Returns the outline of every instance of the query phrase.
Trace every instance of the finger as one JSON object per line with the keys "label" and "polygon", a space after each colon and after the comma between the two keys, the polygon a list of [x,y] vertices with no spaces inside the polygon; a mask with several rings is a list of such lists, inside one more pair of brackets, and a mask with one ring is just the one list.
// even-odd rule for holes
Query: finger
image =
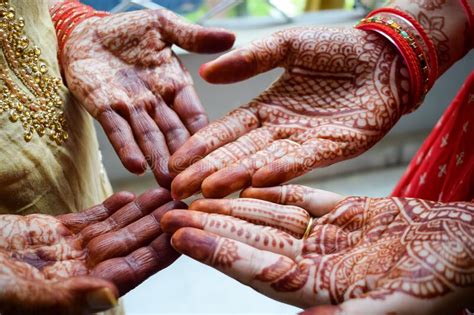
{"label": "finger", "polygon": [[331,192],[300,185],[283,185],[274,187],[258,188],[250,187],[241,192],[240,197],[247,198],[251,198],[264,200],[280,204],[298,206],[308,211],[312,215],[316,217],[322,216],[332,210],[344,197],[338,194]]}
{"label": "finger", "polygon": [[205,197],[210,198],[221,198],[241,189],[250,186],[251,184],[253,174],[259,169],[293,151],[293,150],[300,145],[288,139],[284,139],[280,140],[276,140],[268,146],[252,155],[240,158],[236,163],[221,169],[207,177],[202,184],[202,192]]}
{"label": "finger", "polygon": [[148,215],[117,231],[107,233],[99,236],[93,239],[88,243],[87,247],[89,254],[89,264],[94,265],[109,258],[122,256],[126,255],[140,247],[144,246],[157,237],[162,233],[160,222],[163,215],[170,210],[175,209],[184,209],[187,207],[184,203],[176,201],[171,201],[162,206]]}
{"label": "finger", "polygon": [[199,72],[202,78],[211,83],[231,83],[244,80],[261,73],[265,72],[282,65],[288,54],[290,46],[283,32],[278,32],[266,38],[254,41],[246,47],[235,50],[225,54],[212,61],[202,65]]}
{"label": "finger", "polygon": [[310,220],[310,216],[307,211],[295,206],[288,206],[280,205],[264,201],[253,199],[240,198],[238,199],[200,199],[191,203],[189,209],[194,210],[212,213],[216,213],[235,217],[257,224],[274,227],[297,237],[302,237]]}
{"label": "finger", "polygon": [[55,217],[59,220],[69,229],[74,233],[78,232],[88,225],[101,221],[105,219],[127,204],[131,202],[135,199],[135,195],[132,193],[123,191],[114,194],[108,198],[102,203],[80,212],[61,215]]}
{"label": "finger", "polygon": [[188,51],[200,53],[217,53],[231,48],[235,40],[235,36],[232,32],[216,28],[205,28],[201,26],[187,22],[182,18],[168,10],[157,10],[152,12],[158,17],[160,33],[166,41],[173,43]]}
{"label": "finger", "polygon": [[[184,123],[188,130],[190,134],[193,134],[204,127],[208,124],[208,119],[204,108],[202,105],[194,88],[192,85],[188,85],[179,91],[176,96],[174,100],[173,108],[179,116]],[[185,142],[183,141],[180,145],[175,148],[172,152],[173,153]]]}
{"label": "finger", "polygon": [[344,159],[343,151],[348,144],[325,139],[314,139],[303,144],[287,155],[263,167],[256,171],[252,178],[252,186],[257,187],[261,187],[274,186],[283,183],[310,171],[317,167],[327,166],[340,160]]}
{"label": "finger", "polygon": [[170,171],[176,175],[193,163],[201,159],[214,150],[234,140],[259,126],[259,121],[257,115],[251,106],[239,108],[231,112],[222,118],[210,124],[198,132],[189,139],[185,143],[170,159],[169,164]]}
{"label": "finger", "polygon": [[265,250],[292,258],[296,258],[301,252],[302,246],[302,242],[291,235],[287,233],[275,228],[256,225],[236,218],[224,215],[211,213],[212,214],[189,210],[173,210],[164,216],[162,224],[165,231],[171,234],[182,228],[188,227],[200,229],[214,234],[241,242],[261,250]]}
{"label": "finger", "polygon": [[116,287],[108,281],[92,277],[75,277],[55,282],[51,281],[45,282],[36,281],[36,282],[19,281],[13,285],[9,286],[7,290],[0,291],[0,311],[4,314],[79,314],[102,311],[109,309],[117,305],[118,292]]}
{"label": "finger", "polygon": [[254,153],[260,150],[273,141],[274,137],[274,133],[266,128],[259,128],[253,130],[234,141],[223,146],[210,153],[205,157],[190,166],[176,177],[173,181],[172,186],[172,193],[174,198],[181,199],[185,198],[200,190],[201,185],[205,178],[209,176],[213,173]]}
{"label": "finger", "polygon": [[108,110],[101,113],[97,118],[117,154],[125,167],[131,172],[137,174],[142,174],[146,169],[146,160],[136,142],[131,129],[127,121],[119,115],[111,110]]}
{"label": "finger", "polygon": [[[165,136],[169,151],[171,154],[181,147],[186,140],[190,138],[190,134],[176,113],[163,101],[159,95],[156,95],[156,104],[152,107],[151,114],[156,123],[163,134]],[[165,167],[168,168],[168,164],[164,164]]]}
{"label": "finger", "polygon": [[163,135],[156,124],[144,110],[131,110],[129,121],[134,133],[136,139],[142,151],[146,156],[147,161],[157,181],[162,187],[169,188],[171,183],[171,178],[168,169],[168,161],[170,155],[167,144]]}
{"label": "finger", "polygon": [[99,264],[93,269],[92,274],[99,277],[106,279],[114,283],[118,287],[121,296],[122,295],[133,289],[149,277],[160,270],[164,269],[177,259],[180,255],[171,247],[169,234],[162,234],[147,246],[139,248],[130,254],[124,257],[119,257],[106,260]]}
{"label": "finger", "polygon": [[92,238],[93,238],[111,231],[117,230],[137,220],[153,211],[165,203],[171,200],[171,196],[167,190],[160,188],[152,189],[144,193],[138,197],[132,202],[126,205],[105,220],[86,227],[80,233],[86,245]]}
{"label": "finger", "polygon": [[242,243],[194,228],[182,228],[175,233],[172,238],[172,245],[178,251],[212,267],[272,298],[299,306],[307,306],[314,302],[314,293],[306,294],[300,290],[311,289],[313,281],[308,280],[310,272],[309,261],[301,260],[297,264],[290,258],[267,251],[263,251]]}

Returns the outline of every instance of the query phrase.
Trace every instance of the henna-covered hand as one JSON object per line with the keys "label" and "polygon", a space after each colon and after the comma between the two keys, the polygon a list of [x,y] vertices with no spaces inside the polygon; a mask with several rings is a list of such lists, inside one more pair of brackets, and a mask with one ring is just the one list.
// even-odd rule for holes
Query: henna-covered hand
{"label": "henna-covered hand", "polygon": [[402,60],[388,41],[376,34],[352,29],[306,27],[285,30],[253,43],[249,46],[229,53],[203,66],[200,74],[207,80],[214,83],[227,83],[242,80],[277,67],[285,67],[285,72],[280,78],[258,97],[204,128],[190,138],[170,159],[170,172],[179,174],[172,183],[172,196],[181,200],[202,189],[204,197],[221,197],[247,186],[269,186],[281,183],[316,168],[354,157],[364,152],[382,138],[398,120],[401,115],[408,96],[408,79],[405,74]]}
{"label": "henna-covered hand", "polygon": [[[174,233],[171,240],[175,249],[226,274],[272,298],[305,308],[315,306],[320,308],[310,310],[312,314],[453,314],[472,303],[474,289],[474,204],[466,202],[441,203],[417,199],[393,198],[342,197],[336,194],[301,186],[290,185],[270,188],[249,188],[243,191],[241,199],[204,199],[193,202],[188,210],[173,210],[163,216],[162,225],[165,232]],[[302,239],[311,216],[315,217],[308,238]]]}
{"label": "henna-covered hand", "polygon": [[37,214],[25,216],[9,215],[0,215],[0,313],[5,315],[16,314],[86,314],[107,309],[113,306],[117,298],[135,287],[151,275],[169,265],[179,256],[169,244],[169,236],[162,233],[159,222],[164,213],[173,208],[186,208],[183,203],[171,200],[169,192],[163,189],[153,189],[136,198],[133,194],[126,192],[116,193],[101,204],[79,213],[68,214],[55,217]]}
{"label": "henna-covered hand", "polygon": [[234,41],[234,34],[223,30],[205,28],[187,23],[170,11],[162,10],[143,10],[99,18],[95,17],[86,20],[76,27],[66,42],[62,57],[62,64],[69,89],[83,104],[89,113],[99,121],[123,164],[131,172],[139,174],[144,172],[149,164],[160,186],[169,187],[171,180],[168,171],[168,163],[169,155],[176,151],[189,136],[207,124],[207,117],[194,89],[191,77],[172,50],[170,45],[175,44],[187,50],[200,53],[211,53],[223,51],[230,48]]}

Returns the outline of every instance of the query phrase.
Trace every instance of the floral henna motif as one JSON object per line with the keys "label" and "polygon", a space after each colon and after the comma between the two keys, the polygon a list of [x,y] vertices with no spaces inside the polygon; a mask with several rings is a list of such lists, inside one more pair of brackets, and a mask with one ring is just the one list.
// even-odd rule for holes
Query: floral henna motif
{"label": "floral henna motif", "polygon": [[234,242],[227,239],[224,239],[217,250],[215,255],[212,260],[212,264],[217,267],[221,267],[226,268],[231,267],[233,263],[239,259],[239,256],[237,252],[237,247]]}
{"label": "floral henna motif", "polygon": [[[456,203],[444,204],[420,200],[395,198],[386,199],[348,198],[337,206],[338,211],[318,220],[314,229],[308,240],[303,253],[310,254],[309,250],[314,247],[307,245],[312,243],[326,249],[336,243],[339,248],[330,250],[332,255],[317,258],[317,274],[322,274],[321,281],[315,281],[314,293],[324,290],[328,291],[332,303],[340,303],[348,298],[361,297],[366,295],[380,299],[396,290],[420,298],[431,298],[444,295],[457,287],[465,287],[474,285],[474,274],[472,268],[474,261],[474,221],[473,217],[474,205],[466,203]],[[334,224],[339,228],[329,232],[323,228],[328,224]]]}
{"label": "floral henna motif", "polygon": [[286,30],[253,44],[242,52],[230,53],[229,60],[236,54],[242,58],[253,56],[258,71],[264,71],[276,66],[282,66],[287,70],[273,85],[252,101],[198,132],[173,156],[169,167],[178,173],[194,162],[174,180],[172,190],[175,197],[185,198],[201,188],[206,197],[225,195],[240,188],[253,184],[258,186],[279,183],[304,173],[316,167],[322,167],[361,154],[382,138],[401,116],[408,101],[408,79],[400,59],[394,49],[379,35],[351,29],[312,28],[308,27]]}
{"label": "floral henna motif", "polygon": [[449,62],[451,58],[449,50],[449,40],[447,36],[444,31],[445,24],[445,20],[444,16],[428,16],[422,12],[419,12],[417,19],[420,23],[424,29],[429,35],[433,41],[435,45],[437,51],[438,57],[440,63],[445,64]]}
{"label": "floral henna motif", "polygon": [[431,11],[431,10],[440,9],[446,2],[446,0],[432,0],[428,1],[424,0],[415,0],[413,1],[423,9]]}

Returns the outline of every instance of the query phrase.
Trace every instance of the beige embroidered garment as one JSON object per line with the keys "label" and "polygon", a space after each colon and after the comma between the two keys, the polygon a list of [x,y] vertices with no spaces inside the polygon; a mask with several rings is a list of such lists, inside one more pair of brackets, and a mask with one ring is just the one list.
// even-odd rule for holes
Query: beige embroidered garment
{"label": "beige embroidered garment", "polygon": [[[60,145],[49,139],[47,134],[41,137],[35,132],[28,143],[24,140],[24,130],[21,120],[12,123],[8,110],[0,114],[1,127],[0,140],[0,214],[22,214],[41,213],[53,215],[70,212],[75,212],[101,202],[111,193],[111,188],[101,163],[98,145],[92,119],[89,115],[71,96],[64,85],[60,92],[63,102],[63,109],[67,124],[68,140]],[[24,21],[24,31],[30,47],[37,46],[41,51],[40,58],[47,64],[49,76],[60,77],[57,59],[56,37],[49,13],[47,1],[39,0],[10,0],[10,5],[15,8],[17,18],[22,17]],[[22,80],[15,73],[11,60],[6,62],[5,47],[0,54],[0,66],[3,72],[7,71],[8,77],[14,81],[16,88],[26,95],[34,97]],[[113,314],[122,313],[121,309],[117,309]],[[1,81],[2,91],[6,85]]]}

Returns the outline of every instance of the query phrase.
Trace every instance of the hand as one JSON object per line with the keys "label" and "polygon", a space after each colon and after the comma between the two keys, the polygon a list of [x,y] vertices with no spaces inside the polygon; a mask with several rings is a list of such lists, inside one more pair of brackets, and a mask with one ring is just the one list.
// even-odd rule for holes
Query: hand
{"label": "hand", "polygon": [[[452,314],[471,303],[474,290],[474,204],[465,202],[441,203],[417,199],[393,198],[342,197],[332,193],[301,186],[290,185],[270,188],[250,188],[242,192],[243,199],[204,199],[193,202],[187,211],[173,210],[164,215],[161,222],[164,231],[174,234],[171,239],[173,247],[178,251],[213,267],[264,294],[272,298],[304,308],[319,305],[313,314],[337,314],[400,314],[423,314]],[[307,238],[302,238],[311,217],[315,217]],[[336,308],[326,304],[339,304]]]}
{"label": "hand", "polygon": [[336,29],[309,27],[280,31],[270,37],[253,43],[248,47],[231,52],[203,66],[201,70],[202,77],[211,83],[228,83],[242,80],[277,67],[284,67],[285,71],[280,78],[258,97],[204,128],[189,139],[170,159],[170,169],[172,173],[180,173],[172,182],[172,196],[177,199],[182,199],[202,189],[204,197],[222,197],[249,185],[256,187],[279,184],[313,169],[354,157],[366,151],[386,134],[398,120],[408,97],[408,82],[401,59],[389,41],[376,34],[352,29]]}
{"label": "hand", "polygon": [[0,314],[83,314],[105,310],[114,306],[117,298],[135,287],[151,275],[172,263],[179,256],[169,244],[169,235],[163,234],[158,222],[166,211],[177,207],[185,209],[184,203],[172,201],[168,191],[161,189],[153,189],[136,198],[131,193],[123,192],[114,194],[101,204],[79,213],[68,214],[55,217],[37,214],[25,216],[0,215]]}
{"label": "hand", "polygon": [[87,19],[75,28],[66,43],[62,57],[65,76],[69,89],[83,104],[88,112],[99,121],[122,162],[127,169],[134,173],[141,174],[150,166],[159,184],[164,187],[169,187],[171,180],[168,171],[168,156],[177,150],[189,136],[207,124],[207,117],[194,89],[190,75],[172,51],[171,45],[175,44],[190,51],[202,53],[211,53],[223,51],[230,48],[234,41],[234,34],[223,30],[205,28],[187,23],[171,12],[164,10],[143,10],[134,12],[113,15],[109,17]]}

